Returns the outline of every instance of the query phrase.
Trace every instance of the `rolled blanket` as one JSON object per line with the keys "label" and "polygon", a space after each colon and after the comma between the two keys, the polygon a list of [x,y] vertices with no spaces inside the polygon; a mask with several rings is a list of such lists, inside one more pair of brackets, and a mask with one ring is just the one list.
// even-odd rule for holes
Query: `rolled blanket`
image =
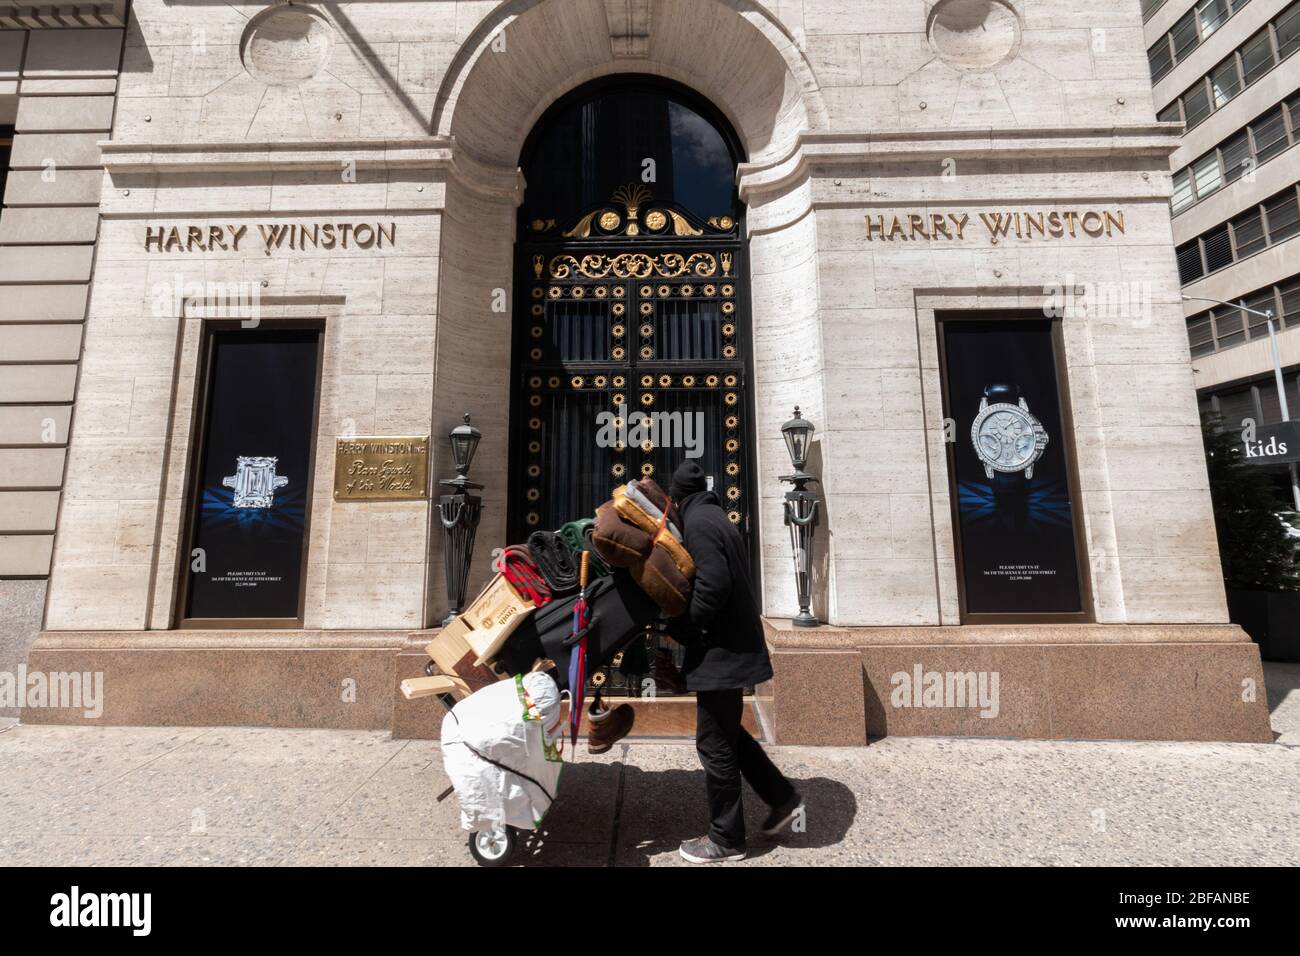
{"label": "rolled blanket", "polygon": [[593,520],[583,528],[584,550],[590,551],[593,555],[593,560],[600,560],[602,564],[606,563],[603,558],[599,553],[594,541],[595,529],[595,522]]}
{"label": "rolled blanket", "polygon": [[580,563],[582,551],[586,551],[592,554],[590,571],[592,576],[602,576],[608,573],[610,569],[595,550],[587,531],[595,525],[592,518],[584,518],[567,523],[560,528],[558,533],[575,554],[575,560]]}
{"label": "rolled blanket", "polygon": [[[587,592],[590,625],[587,635],[588,672],[593,673],[610,662],[614,655],[632,639],[640,639],[646,626],[656,618],[658,610],[650,596],[633,581],[627,571],[617,570],[608,575],[589,582]],[[553,675],[562,690],[567,688],[573,621],[575,594],[557,600],[546,608],[529,615],[511,636],[495,661],[507,673],[527,672],[538,657],[550,658],[557,665]]]}
{"label": "rolled blanket", "polygon": [[493,569],[504,576],[519,595],[532,602],[538,608],[552,601],[551,589],[549,585],[542,577],[527,548],[519,545],[511,545],[500,550],[493,563]]}
{"label": "rolled blanket", "polygon": [[567,593],[578,587],[578,569],[573,552],[558,533],[550,531],[535,531],[528,537],[527,546],[535,564],[555,595]]}
{"label": "rolled blanket", "polygon": [[593,540],[598,553],[610,567],[629,568],[643,560],[652,551],[652,542],[650,534],[633,524],[623,519],[612,503],[607,502],[597,509],[593,533]]}
{"label": "rolled blanket", "polygon": [[633,482],[637,490],[646,497],[655,508],[661,512],[667,507],[669,521],[680,528],[681,522],[679,513],[669,494],[651,478],[643,477]]}
{"label": "rolled blanket", "polygon": [[691,590],[691,584],[681,572],[672,558],[663,547],[653,547],[649,557],[642,563],[630,569],[633,578],[668,617],[679,617],[687,611]]}
{"label": "rolled blanket", "polygon": [[672,560],[683,577],[688,581],[694,578],[695,568],[692,558],[683,545],[666,532],[660,532],[653,539],[653,543],[656,547],[665,551]]}
{"label": "rolled blanket", "polygon": [[[616,491],[613,503],[619,514],[650,534],[653,544],[662,546],[672,558],[681,573],[688,581],[694,577],[695,569],[693,560],[682,544],[680,534],[671,521],[663,522],[663,506],[667,506],[670,519],[677,511],[668,496],[662,495],[662,490],[647,479],[642,479]],[[654,519],[653,527],[647,527],[648,519]],[[660,497],[660,505],[655,505],[654,497]],[[647,483],[654,486],[647,491]]]}
{"label": "rolled blanket", "polygon": [[[635,482],[629,482],[626,486],[615,490],[613,504],[621,516],[649,534],[653,535],[660,529],[660,520],[663,516],[663,510],[655,505],[637,488]],[[671,520],[666,523],[667,531],[679,542],[683,539],[678,528]]]}

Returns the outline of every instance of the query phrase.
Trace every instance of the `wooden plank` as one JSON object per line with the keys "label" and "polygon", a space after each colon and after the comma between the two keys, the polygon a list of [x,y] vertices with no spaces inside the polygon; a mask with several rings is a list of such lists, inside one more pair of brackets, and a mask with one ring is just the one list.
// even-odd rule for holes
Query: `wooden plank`
{"label": "wooden plank", "polygon": [[410,678],[401,681],[400,686],[403,695],[406,699],[411,700],[446,693],[450,693],[460,697],[466,696],[470,693],[467,683],[456,678],[444,675],[432,676],[434,677]]}

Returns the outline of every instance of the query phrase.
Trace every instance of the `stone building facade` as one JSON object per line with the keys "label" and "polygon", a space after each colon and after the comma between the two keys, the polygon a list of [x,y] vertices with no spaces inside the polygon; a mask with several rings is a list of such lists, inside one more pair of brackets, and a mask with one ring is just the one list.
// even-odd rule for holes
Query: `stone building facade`
{"label": "stone building facade", "polygon": [[[103,173],[98,145],[111,131],[126,16],[126,0],[55,11],[21,3],[0,3],[0,163],[4,208],[0,216],[0,670],[11,674],[21,665],[40,626],[56,526],[99,221],[98,211]],[[0,716],[16,716],[19,708],[0,701]]]}
{"label": "stone building facade", "polygon": [[[108,722],[393,727],[396,733],[433,733],[432,711],[399,699],[396,682],[423,669],[422,645],[446,613],[437,507],[426,500],[348,501],[335,495],[335,443],[344,436],[432,436],[431,483],[452,473],[443,437],[468,411],[483,434],[473,471],[486,486],[473,585],[486,579],[488,550],[507,543],[512,459],[512,323],[518,322],[517,216],[529,197],[519,158],[530,133],[562,97],[624,74],[674,83],[712,105],[738,141],[745,264],[737,321],[748,326],[750,528],[777,678],[757,691],[768,732],[781,742],[865,742],[868,733],[1267,740],[1268,728],[1258,651],[1226,616],[1171,229],[1169,160],[1181,128],[1156,121],[1138,0],[548,0],[400,0],[318,5],[134,0],[127,20],[112,130],[102,135],[98,238],[44,622],[27,664],[32,671],[103,671]],[[183,606],[214,315],[231,289],[254,291],[259,332],[310,325],[321,337],[299,617],[291,626],[199,627]],[[1050,325],[1061,409],[1047,452],[1061,455],[1059,496],[1078,548],[1067,563],[1079,605],[1026,614],[973,612],[980,585],[960,547],[957,458],[972,428],[947,391],[960,350],[947,331],[960,322]],[[780,479],[790,468],[780,429],[796,404],[818,426],[811,464],[825,500],[813,558],[813,605],[824,627],[790,628],[797,604]],[[1002,701],[993,714],[900,696],[898,675],[997,673]],[[80,720],[72,710],[45,708],[26,720]]]}

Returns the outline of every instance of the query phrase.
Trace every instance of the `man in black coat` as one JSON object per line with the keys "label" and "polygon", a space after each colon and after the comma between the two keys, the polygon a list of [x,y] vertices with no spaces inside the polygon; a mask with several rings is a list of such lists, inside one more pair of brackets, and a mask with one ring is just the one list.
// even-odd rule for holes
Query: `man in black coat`
{"label": "man in black coat", "polygon": [[745,856],[745,833],[740,780],[745,779],[771,809],[762,831],[773,836],[793,820],[802,807],[800,795],[741,724],[744,688],[770,679],[773,672],[749,575],[746,550],[738,529],[730,522],[698,463],[688,459],[675,471],[669,491],[680,513],[685,546],[697,568],[688,612],[671,624],[670,633],[687,647],[683,671],[688,689],[697,694],[697,749],[706,774],[706,789],[712,823],[707,835],[681,844],[681,855],[692,863],[740,860]]}

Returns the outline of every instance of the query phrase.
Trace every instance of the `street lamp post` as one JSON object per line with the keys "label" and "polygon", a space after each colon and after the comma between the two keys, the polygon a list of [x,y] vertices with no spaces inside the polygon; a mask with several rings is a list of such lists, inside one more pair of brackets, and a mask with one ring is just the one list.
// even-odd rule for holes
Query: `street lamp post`
{"label": "street lamp post", "polygon": [[481,437],[481,432],[470,424],[470,415],[466,412],[461,423],[449,433],[456,478],[440,480],[440,484],[454,490],[439,497],[439,514],[444,533],[444,564],[449,613],[442,625],[449,625],[463,609],[477,526],[481,517],[482,498],[468,493],[472,490],[480,490],[485,486],[468,480],[468,471]]}
{"label": "street lamp post", "polygon": [[[1283,375],[1272,310],[1258,310],[1247,307],[1242,303],[1233,303],[1212,298],[1182,294],[1182,299],[1189,301],[1205,301],[1239,309],[1244,312],[1265,318],[1269,335],[1274,372],[1282,420],[1287,423],[1291,420]],[[1297,466],[1294,462],[1289,464],[1289,473],[1294,507],[1300,513],[1300,475],[1297,470]]]}
{"label": "street lamp post", "polygon": [[806,488],[807,483],[819,480],[805,472],[810,441],[815,428],[811,422],[801,416],[800,409],[796,405],[793,418],[786,422],[781,428],[794,470],[793,474],[780,477],[779,481],[793,483],[793,488],[784,495],[784,521],[790,531],[800,612],[791,622],[797,627],[814,627],[820,623],[810,610],[811,596],[812,554],[819,509],[819,495]]}

